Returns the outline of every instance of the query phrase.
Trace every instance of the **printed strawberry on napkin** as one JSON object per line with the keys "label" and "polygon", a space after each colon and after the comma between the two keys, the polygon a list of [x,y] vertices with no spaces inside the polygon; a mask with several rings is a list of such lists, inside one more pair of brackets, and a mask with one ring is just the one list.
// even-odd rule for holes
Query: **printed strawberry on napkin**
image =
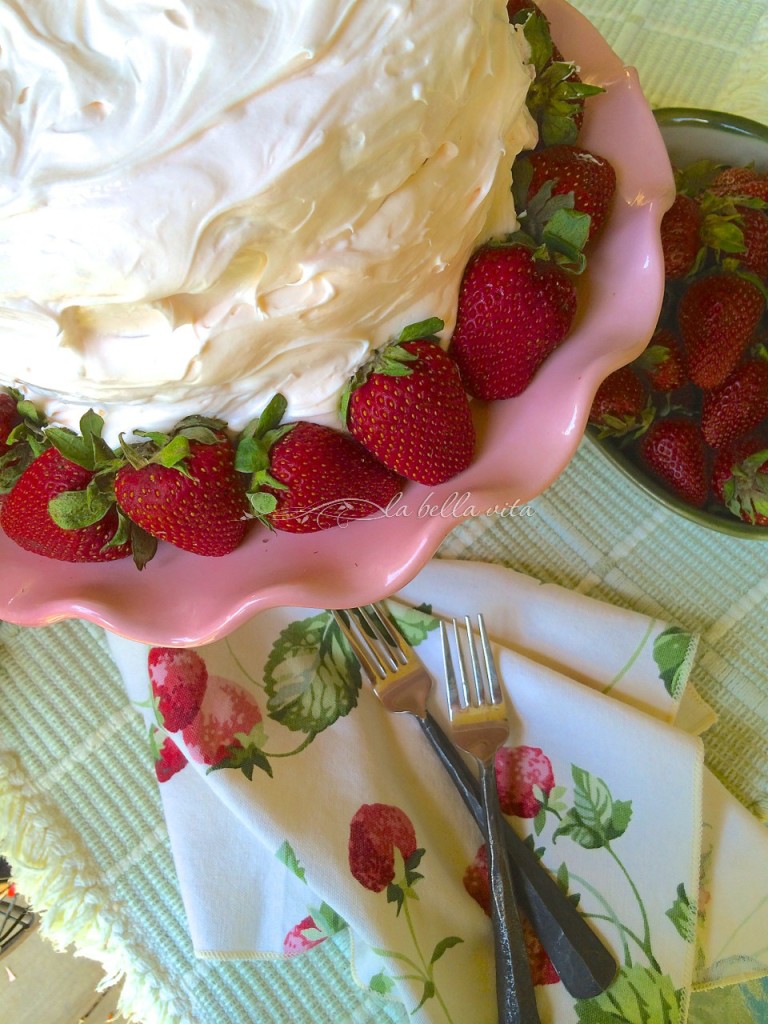
{"label": "printed strawberry on napkin", "polygon": [[[265,959],[301,954],[343,932],[350,934],[354,976],[382,999],[399,1000],[414,1022],[495,1021],[492,950],[481,836],[412,719],[387,713],[371,692],[327,613],[285,608],[263,612],[227,638],[195,651],[152,649],[111,636],[110,643],[130,695],[147,719],[172,847],[195,950],[200,957]],[[730,797],[707,833],[710,866],[716,866],[705,915],[699,906],[702,770],[700,740],[671,722],[682,713],[697,732],[712,718],[687,684],[697,641],[680,629],[493,566],[436,560],[404,590],[392,606],[404,631],[438,682],[442,675],[435,617],[483,610],[495,641],[511,709],[511,736],[498,767],[502,807],[615,952],[622,969],[609,994],[591,1001],[589,1011],[566,993],[534,936],[527,936],[543,1021],[568,1022],[617,1006],[632,1020],[639,1004],[658,1008],[658,1020],[683,1020],[693,977],[708,984],[768,972],[756,929],[741,932],[713,973],[708,958],[733,923],[729,865],[716,855]],[[433,713],[445,722],[441,686],[434,686]]]}

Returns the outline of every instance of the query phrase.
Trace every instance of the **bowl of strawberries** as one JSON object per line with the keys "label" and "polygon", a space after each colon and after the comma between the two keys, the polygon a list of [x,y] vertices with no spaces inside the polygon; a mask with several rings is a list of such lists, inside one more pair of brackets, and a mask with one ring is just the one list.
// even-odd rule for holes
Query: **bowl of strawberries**
{"label": "bowl of strawberries", "polygon": [[223,422],[187,420],[162,437],[155,431],[117,448],[103,440],[98,414],[86,413],[77,434],[44,423],[30,404],[11,393],[0,421],[0,618],[35,626],[74,616],[155,646],[195,646],[225,635],[256,612],[273,606],[348,607],[381,599],[402,587],[428,562],[452,528],[472,516],[519,516],[520,529],[533,528],[526,504],[560,475],[579,445],[596,390],[604,378],[643,352],[658,320],[665,286],[659,225],[675,194],[667,152],[634,70],[625,66],[586,18],[563,0],[509,0],[508,16],[526,32],[536,72],[528,107],[539,128],[539,144],[512,169],[520,231],[484,245],[471,257],[462,283],[455,331],[447,338],[433,320],[409,326],[350,381],[335,426],[284,423],[280,401],[261,422],[233,438]]}
{"label": "bowl of strawberries", "polygon": [[670,108],[654,112],[675,170],[676,200],[661,222],[665,270],[665,297],[659,322],[647,348],[633,362],[609,375],[599,388],[590,413],[589,435],[616,465],[648,493],[675,512],[705,527],[745,539],[768,540],[768,172],[768,128],[748,119],[707,110]]}

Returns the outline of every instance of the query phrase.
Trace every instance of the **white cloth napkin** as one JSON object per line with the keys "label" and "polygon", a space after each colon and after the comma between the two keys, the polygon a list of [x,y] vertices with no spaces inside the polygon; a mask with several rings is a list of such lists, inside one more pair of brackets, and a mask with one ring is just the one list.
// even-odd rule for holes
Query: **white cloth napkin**
{"label": "white cloth napkin", "polygon": [[[355,977],[384,997],[401,1000],[417,1022],[495,1020],[490,922],[472,895],[482,886],[479,834],[412,719],[390,715],[358,680],[327,614],[286,607],[263,612],[233,634],[192,654],[206,681],[202,708],[190,726],[171,737],[186,758],[160,788],[193,943],[199,956],[221,958],[269,958],[302,953],[346,927],[352,932]],[[494,566],[435,560],[398,597],[397,615],[436,680],[442,677],[433,613],[448,615],[483,611],[498,650],[512,721],[504,785],[511,823],[531,841],[615,952],[623,968],[610,997],[631,1018],[638,998],[682,1020],[693,975],[703,984],[768,972],[765,953],[752,941],[760,930],[741,928],[715,966],[712,961],[734,916],[740,886],[726,857],[719,855],[722,826],[738,816],[738,804],[720,793],[705,836],[712,879],[706,913],[698,906],[702,790],[700,741],[671,723],[682,712],[698,732],[710,719],[708,710],[687,685],[696,639],[672,626]],[[157,748],[165,739],[149,688],[148,657],[162,667],[165,654],[113,636],[109,641],[131,697],[142,710]],[[539,948],[531,945],[543,1021],[581,1021],[583,1008],[562,989]],[[445,722],[441,687],[433,688],[433,713]],[[768,892],[768,859],[762,850],[762,884]],[[211,772],[202,755],[230,764]],[[757,842],[753,870],[760,876]]]}

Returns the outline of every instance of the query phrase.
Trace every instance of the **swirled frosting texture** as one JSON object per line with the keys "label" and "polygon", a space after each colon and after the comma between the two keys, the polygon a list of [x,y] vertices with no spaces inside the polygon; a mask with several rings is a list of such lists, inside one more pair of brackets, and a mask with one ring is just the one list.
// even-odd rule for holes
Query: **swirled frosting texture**
{"label": "swirled frosting texture", "polygon": [[0,183],[0,378],[42,398],[51,418],[73,425],[89,405],[106,415],[109,431],[168,426],[190,411],[222,416],[236,430],[258,412],[277,389],[286,393],[292,416],[328,416],[347,377],[369,351],[408,323],[437,314],[451,326],[462,269],[477,242],[515,227],[509,171],[514,154],[535,140],[523,102],[530,78],[502,0],[227,0],[167,0],[118,5],[102,0],[1,0],[0,5],[1,174]]}

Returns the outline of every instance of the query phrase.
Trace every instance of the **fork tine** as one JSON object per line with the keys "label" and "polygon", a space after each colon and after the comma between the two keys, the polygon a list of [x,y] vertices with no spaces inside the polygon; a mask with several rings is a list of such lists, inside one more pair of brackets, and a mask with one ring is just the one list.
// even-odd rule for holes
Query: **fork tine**
{"label": "fork tine", "polygon": [[448,702],[451,713],[460,707],[458,691],[455,672],[447,626],[445,622],[441,620],[439,625],[442,647],[444,669],[444,673]]}
{"label": "fork tine", "polygon": [[332,615],[348,642],[354,654],[371,681],[381,678],[385,673],[385,668],[369,645],[360,643],[359,635],[353,628],[351,618],[346,611],[332,610]]}
{"label": "fork tine", "polygon": [[470,617],[465,615],[465,626],[474,686],[473,699],[473,706],[479,707],[486,702],[486,688],[484,676],[481,670],[474,634]]}
{"label": "fork tine", "polygon": [[459,706],[462,710],[471,705],[477,705],[477,697],[470,689],[468,676],[458,623],[456,619],[452,619],[452,623],[459,677],[460,688],[459,689]]}
{"label": "fork tine", "polygon": [[486,629],[483,614],[479,613],[477,618],[480,638],[486,670],[486,678],[488,682],[491,703],[498,705],[502,703],[504,699],[492,648]]}
{"label": "fork tine", "polygon": [[413,654],[412,649],[408,646],[385,606],[381,603],[376,603],[369,606],[376,614],[380,627],[380,634],[391,650],[399,652],[401,664],[406,664]]}
{"label": "fork tine", "polygon": [[413,651],[407,644],[387,609],[381,604],[373,604],[352,610],[374,635],[379,645],[378,649],[386,658],[389,663],[391,670],[395,671],[413,661]]}

